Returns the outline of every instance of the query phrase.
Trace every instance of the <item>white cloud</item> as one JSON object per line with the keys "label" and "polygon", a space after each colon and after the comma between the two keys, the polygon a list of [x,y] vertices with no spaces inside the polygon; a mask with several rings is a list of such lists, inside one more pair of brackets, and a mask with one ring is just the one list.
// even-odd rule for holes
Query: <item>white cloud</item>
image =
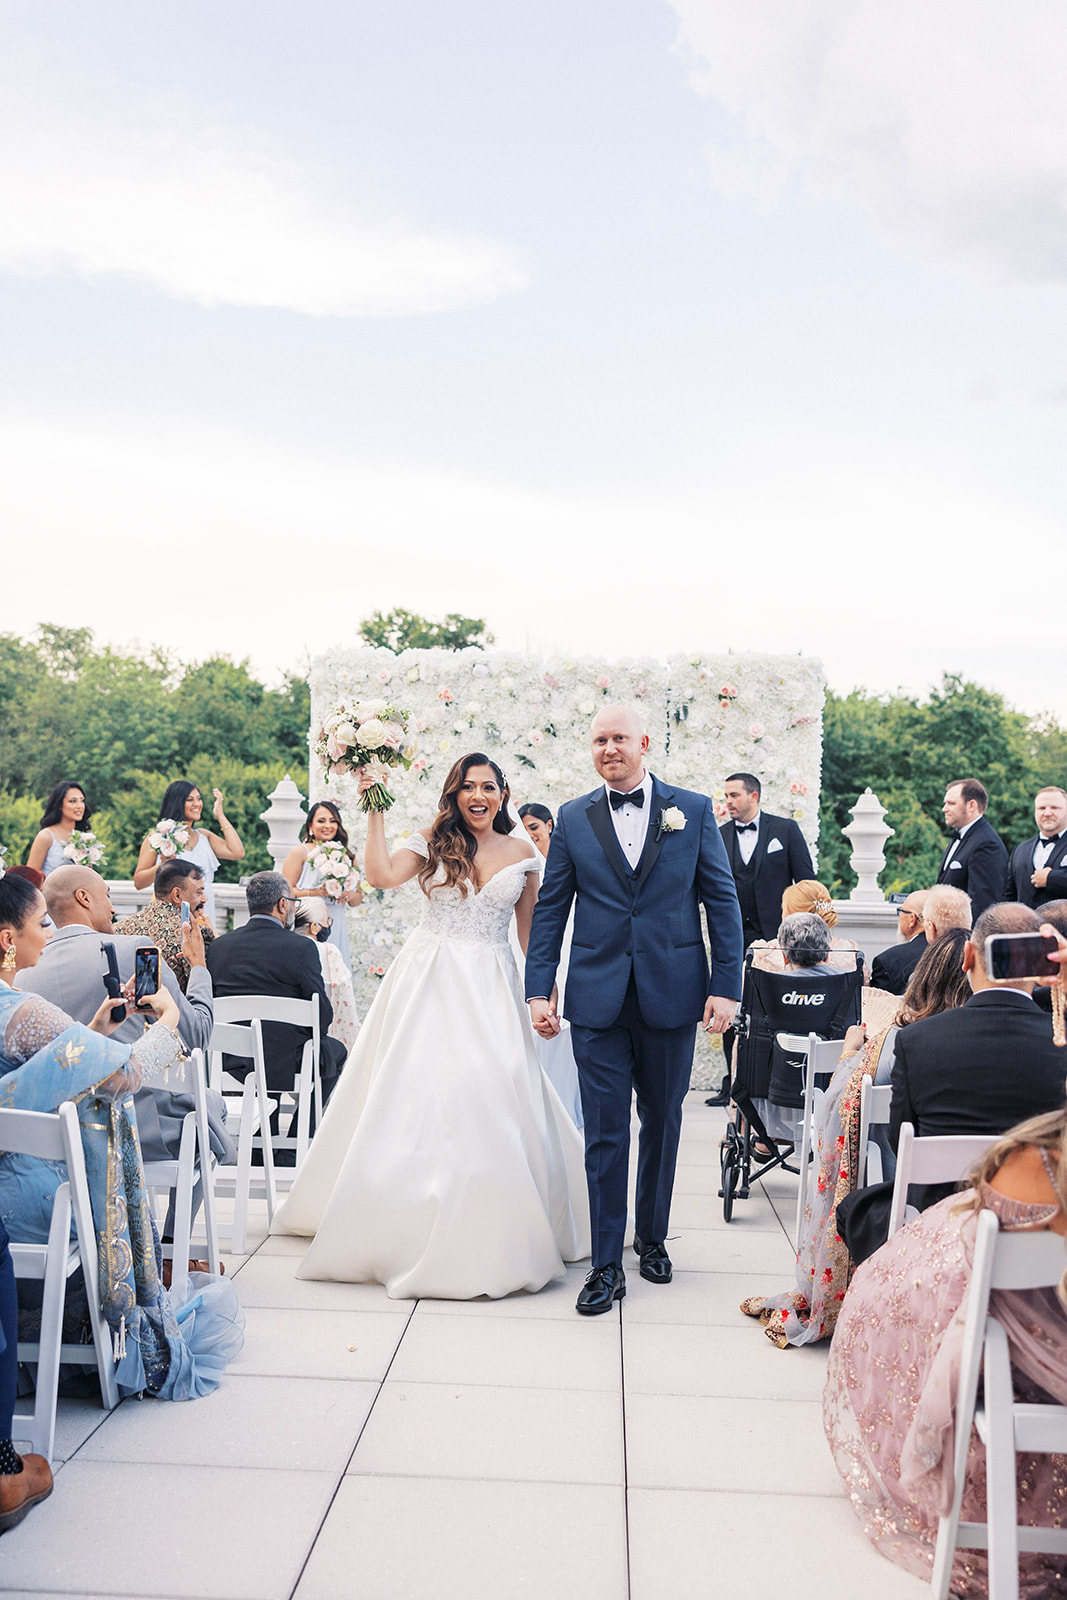
{"label": "white cloud", "polygon": [[1067,10],[1041,0],[779,0],[669,0],[681,21],[680,44],[693,63],[693,86],[716,99],[737,121],[737,140],[708,152],[714,181],[732,198],[743,192],[764,203],[796,173],[813,196],[863,204],[888,231],[936,261],[961,263],[989,279],[1041,284],[1067,280],[1067,102],[1063,90],[1063,63],[1067,46]]}
{"label": "white cloud", "polygon": [[399,217],[363,217],[346,200],[331,194],[320,173],[308,172],[276,150],[255,130],[224,124],[175,99],[131,102],[128,92],[90,93],[79,82],[59,83],[10,60],[0,83],[0,271],[22,276],[73,274],[86,278],[119,277],[143,283],[176,298],[208,305],[277,308],[316,316],[383,317],[447,311],[478,304],[525,287],[526,273],[516,251],[491,239],[425,231]]}

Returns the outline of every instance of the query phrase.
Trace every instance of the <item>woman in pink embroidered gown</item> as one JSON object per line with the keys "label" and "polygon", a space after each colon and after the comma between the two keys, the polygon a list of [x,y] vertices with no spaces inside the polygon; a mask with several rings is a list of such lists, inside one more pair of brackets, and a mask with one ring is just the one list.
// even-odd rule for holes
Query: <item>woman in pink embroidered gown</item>
{"label": "woman in pink embroidered gown", "polygon": [[[969,1284],[977,1210],[989,1206],[1007,1230],[1047,1228],[1067,1234],[1067,1115],[1066,1111],[1031,1119],[995,1143],[974,1174],[974,1188],[925,1210],[858,1269],[844,1302],[831,1348],[824,1397],[824,1426],[853,1507],[868,1537],[890,1559],[929,1582],[940,1514],[948,1508],[952,1491],[953,1411],[963,1329],[959,1313]],[[1007,1331],[1017,1392],[1026,1399],[1067,1404],[1067,1303],[1063,1284],[1057,1289],[993,1292],[990,1309]],[[1019,1520],[1030,1525],[1063,1525],[1067,1520],[1067,1456],[1019,1454],[1017,1462]],[[1020,1556],[1020,1595],[1028,1600],[1067,1596],[1067,1557],[1033,1553]],[[951,1594],[976,1600],[988,1594],[986,1553],[959,1549],[953,1568]],[[985,1520],[985,1453],[975,1432],[972,1439],[962,1505],[963,1520]]]}

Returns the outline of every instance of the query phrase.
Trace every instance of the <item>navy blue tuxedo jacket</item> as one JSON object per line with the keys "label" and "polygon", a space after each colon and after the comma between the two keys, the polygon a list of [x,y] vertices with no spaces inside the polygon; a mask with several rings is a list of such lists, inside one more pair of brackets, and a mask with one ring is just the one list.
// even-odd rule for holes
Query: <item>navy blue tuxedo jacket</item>
{"label": "navy blue tuxedo jacket", "polygon": [[[576,906],[566,987],[566,1016],[573,1024],[606,1029],[619,1017],[632,971],[642,1018],[654,1030],[694,1024],[702,1017],[708,994],[740,998],[743,953],[740,915],[733,881],[710,798],[661,783],[654,776],[645,846],[636,871],[631,871],[617,840],[604,787],[561,806],[553,833],[544,880],[535,910],[526,962],[526,995],[550,996],[571,904]],[[663,813],[673,806],[683,812],[686,827],[672,832],[662,828]],[[709,976],[700,912],[703,904],[711,947],[713,976]]]}
{"label": "navy blue tuxedo jacket", "polygon": [[[753,855],[754,871],[754,891],[761,938],[775,940],[782,919],[782,895],[793,883],[815,879],[815,871],[807,844],[797,822],[761,811],[756,849]],[[720,831],[732,871],[740,862],[737,828],[732,819],[722,825]]]}
{"label": "navy blue tuxedo jacket", "polygon": [[1003,896],[1004,901],[1016,901],[1035,909],[1052,900],[1067,897],[1067,832],[1054,847],[1046,864],[1049,869],[1049,876],[1043,888],[1035,888],[1030,880],[1033,870],[1033,855],[1039,836],[1034,836],[1015,847],[1010,858]]}

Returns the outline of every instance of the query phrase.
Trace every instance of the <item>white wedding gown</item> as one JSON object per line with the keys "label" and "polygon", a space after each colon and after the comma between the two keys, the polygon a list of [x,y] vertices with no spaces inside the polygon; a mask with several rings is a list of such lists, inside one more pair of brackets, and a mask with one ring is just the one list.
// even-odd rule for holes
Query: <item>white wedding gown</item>
{"label": "white wedding gown", "polygon": [[[274,1220],[272,1232],[316,1235],[297,1272],[300,1278],[383,1283],[391,1297],[462,1299],[537,1290],[591,1250],[582,1138],[539,1064],[509,941],[509,928],[527,871],[538,869],[533,857],[502,868],[478,893],[438,887],[427,897],[421,921],[382,982],[294,1185]],[[421,854],[422,835],[414,835],[410,847]]]}

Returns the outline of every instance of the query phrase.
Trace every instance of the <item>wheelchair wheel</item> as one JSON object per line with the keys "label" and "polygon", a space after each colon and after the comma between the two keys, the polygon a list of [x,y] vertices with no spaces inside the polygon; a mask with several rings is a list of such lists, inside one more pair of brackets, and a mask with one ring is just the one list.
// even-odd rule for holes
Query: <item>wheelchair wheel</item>
{"label": "wheelchair wheel", "polygon": [[730,1223],[732,1219],[733,1204],[740,1177],[740,1167],[732,1164],[724,1169],[721,1193],[723,1201],[723,1215],[725,1223]]}

